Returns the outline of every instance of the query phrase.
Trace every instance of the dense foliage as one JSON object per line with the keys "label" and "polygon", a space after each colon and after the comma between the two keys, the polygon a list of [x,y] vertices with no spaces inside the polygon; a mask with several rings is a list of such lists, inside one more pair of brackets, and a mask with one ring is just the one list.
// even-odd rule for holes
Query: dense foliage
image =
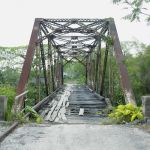
{"label": "dense foliage", "polygon": [[22,66],[22,64],[24,60],[26,49],[26,47],[25,46],[22,46],[18,47],[0,47],[0,84],[6,84],[4,85],[8,84],[12,86],[16,86],[16,84],[18,80],[20,75],[20,71]]}
{"label": "dense foliage", "polygon": [[66,83],[72,83],[85,84],[85,68],[82,64],[77,61],[75,62],[69,63],[65,65],[64,70],[64,79]]}
{"label": "dense foliage", "polygon": [[32,118],[37,122],[35,123],[39,123],[39,124],[43,122],[43,118],[31,107],[30,106],[26,106],[24,110],[26,112],[30,113]]}
{"label": "dense foliage", "polygon": [[139,107],[137,107],[129,103],[130,104],[122,105],[118,105],[113,111],[113,112],[108,115],[110,118],[116,119],[118,123],[121,123],[132,122],[137,119],[139,120],[143,120],[144,116],[143,118],[143,115],[141,111],[141,108]]}
{"label": "dense foliage", "polygon": [[[133,41],[135,42],[126,42],[122,44],[123,49],[124,51],[125,59],[125,63],[128,69],[129,74],[132,85],[136,99],[136,100],[139,106],[141,103],[141,96],[146,95],[150,93],[150,77],[149,79],[150,73],[149,67],[150,65],[150,45],[145,45],[136,41],[137,42]],[[136,55],[134,54],[133,56],[130,52],[129,54],[129,49],[136,51]]]}
{"label": "dense foliage", "polygon": [[[124,62],[126,65],[128,69],[130,79],[136,99],[138,105],[142,104],[141,103],[141,96],[145,95],[150,93],[150,77],[149,79],[150,73],[149,67],[150,65],[150,45],[146,45],[136,41],[132,42],[123,42],[122,44],[123,52],[125,57],[125,61]],[[17,47],[15,53],[17,57],[17,61],[16,59],[14,59],[10,55],[10,60],[8,62],[7,57],[7,51],[9,55],[9,51],[13,52],[12,51],[12,48],[8,48],[6,49],[8,50],[1,54],[4,54],[0,56],[0,60],[3,62],[0,67],[0,89],[1,87],[0,93],[1,95],[5,95],[12,98],[9,98],[9,102],[8,107],[10,112],[11,106],[12,108],[13,99],[15,95],[15,90],[20,74],[20,69],[22,65],[21,65],[24,59],[23,58],[20,52],[21,51],[19,48],[19,55],[17,54]],[[109,62],[107,63],[112,65],[107,67],[107,72],[105,82],[105,86],[104,86],[106,91],[105,94],[108,97],[113,97],[112,102],[113,106],[114,105],[124,104],[124,99],[123,92],[120,85],[118,67],[116,63],[115,57],[109,57],[108,61]],[[64,76],[65,82],[74,83],[84,84],[85,82],[85,68],[83,65],[76,61],[76,62],[69,63],[65,65],[64,70]],[[27,105],[33,106],[36,102],[37,99],[37,101],[45,96],[44,93],[44,87],[43,82],[41,77],[41,87],[40,85],[41,94],[39,98],[38,93],[36,85],[36,69],[33,63],[29,80],[27,87],[29,91],[28,96],[28,100]],[[107,93],[109,89],[108,85],[110,81],[110,77],[108,75],[110,74],[110,70],[114,71],[111,74],[114,87],[113,88],[113,95],[110,95],[110,93]],[[131,50],[137,53],[131,54]],[[12,66],[15,62],[16,66]],[[19,63],[18,61],[19,58]],[[41,73],[42,75],[42,70]]]}
{"label": "dense foliage", "polygon": [[16,93],[15,92],[15,88],[14,88],[10,86],[2,86],[4,87],[0,87],[0,95],[6,95],[8,98],[7,109],[6,116],[6,120],[11,120],[11,110],[13,105],[14,99]]}

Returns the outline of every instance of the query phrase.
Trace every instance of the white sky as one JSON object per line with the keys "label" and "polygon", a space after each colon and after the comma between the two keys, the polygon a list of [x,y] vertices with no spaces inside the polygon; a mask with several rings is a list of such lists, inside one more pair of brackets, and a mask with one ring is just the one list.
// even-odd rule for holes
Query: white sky
{"label": "white sky", "polygon": [[144,43],[149,44],[150,42],[150,26],[147,26],[146,23],[136,23],[138,22],[131,23],[122,19],[122,18],[126,13],[127,10],[123,10],[121,6],[113,5],[111,0],[0,0],[0,17],[1,21],[0,26],[0,46],[12,46],[27,45],[31,34],[34,18],[41,18],[39,17],[46,18],[106,18],[111,17],[115,18],[116,25],[118,30],[119,38],[120,36],[120,41],[127,41],[132,40],[135,38]]}

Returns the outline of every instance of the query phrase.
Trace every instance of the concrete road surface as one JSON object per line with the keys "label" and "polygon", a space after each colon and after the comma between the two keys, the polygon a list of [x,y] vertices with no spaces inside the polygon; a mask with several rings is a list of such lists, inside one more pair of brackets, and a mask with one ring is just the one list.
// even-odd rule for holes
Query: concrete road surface
{"label": "concrete road surface", "polygon": [[111,125],[100,125],[78,124],[70,124],[46,125],[37,125],[31,124],[29,125],[24,125],[24,126],[17,129],[8,137],[2,142],[0,146],[0,150],[150,150],[150,134],[146,133],[141,130],[137,128],[132,128],[123,126]]}

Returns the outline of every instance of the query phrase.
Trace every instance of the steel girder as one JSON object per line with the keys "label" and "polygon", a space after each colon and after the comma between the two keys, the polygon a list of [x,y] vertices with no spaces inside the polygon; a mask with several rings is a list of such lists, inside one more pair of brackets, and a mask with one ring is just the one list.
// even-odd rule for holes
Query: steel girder
{"label": "steel girder", "polygon": [[119,68],[119,70],[121,81],[122,87],[125,95],[125,99],[126,103],[132,103],[136,105],[136,103],[133,91],[131,85],[131,83],[130,83],[127,69],[124,63],[124,58],[121,47],[117,31],[114,20],[112,17],[109,22],[109,30],[110,34],[112,37],[113,41],[113,45],[116,58],[117,63]]}
{"label": "steel girder", "polygon": [[[40,22],[43,20],[40,18],[36,18],[34,23],[30,39],[26,55],[22,70],[20,78],[17,86],[16,93],[18,95],[24,92],[25,91],[25,87],[29,77],[30,72],[33,59],[35,51],[35,48],[37,43],[39,30],[40,28]],[[14,107],[16,108],[14,109],[16,109],[20,110],[23,106],[24,105],[23,96],[16,104],[18,105]]]}

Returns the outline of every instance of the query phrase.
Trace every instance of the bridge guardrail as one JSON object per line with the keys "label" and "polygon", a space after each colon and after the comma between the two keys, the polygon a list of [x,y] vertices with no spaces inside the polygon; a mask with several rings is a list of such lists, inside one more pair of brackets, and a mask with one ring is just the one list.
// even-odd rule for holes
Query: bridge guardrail
{"label": "bridge guardrail", "polygon": [[[20,106],[17,106],[17,101],[18,101],[24,98],[25,96],[29,91],[27,91],[29,90],[25,91],[22,93],[16,96],[15,99],[14,110],[15,114],[19,109],[20,111]],[[25,106],[25,102],[27,101],[27,97],[24,101],[24,108]]]}

